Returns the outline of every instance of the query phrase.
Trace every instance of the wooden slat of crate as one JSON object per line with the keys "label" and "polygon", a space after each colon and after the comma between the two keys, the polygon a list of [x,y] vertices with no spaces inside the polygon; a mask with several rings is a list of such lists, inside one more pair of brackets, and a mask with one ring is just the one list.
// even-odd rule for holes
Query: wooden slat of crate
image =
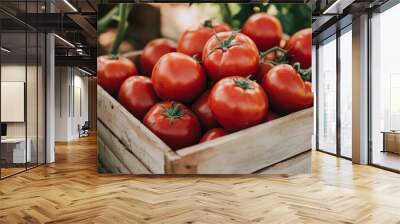
{"label": "wooden slat of crate", "polygon": [[102,165],[104,169],[105,168],[107,172],[110,172],[116,174],[127,174],[131,172],[127,169],[127,168],[112,152],[109,148],[109,147],[105,145],[101,138],[97,139],[98,157],[99,163],[100,161]]}
{"label": "wooden slat of crate", "polygon": [[145,166],[136,156],[119,141],[117,137],[113,135],[109,129],[100,121],[98,121],[98,137],[106,147],[106,149],[111,151],[114,156],[120,161],[118,162],[122,164],[130,171],[126,173],[133,174],[151,174],[150,169]]}
{"label": "wooden slat of crate", "polygon": [[142,161],[145,166],[149,168],[152,173],[159,174],[165,173],[166,159],[170,159],[177,155],[171,149],[149,130],[138,120],[135,118],[121,105],[104,90],[98,85],[98,101],[97,105],[98,119],[104,124],[106,124],[107,128],[111,131],[114,136],[118,136],[118,138],[132,153],[136,155],[139,160]]}
{"label": "wooden slat of crate", "polygon": [[178,157],[167,165],[167,173],[179,173],[192,174],[196,173],[207,174],[248,174],[277,163],[311,149],[311,138],[313,127],[313,108],[309,108],[281,118],[240,131],[203,144],[196,145],[177,151]]}

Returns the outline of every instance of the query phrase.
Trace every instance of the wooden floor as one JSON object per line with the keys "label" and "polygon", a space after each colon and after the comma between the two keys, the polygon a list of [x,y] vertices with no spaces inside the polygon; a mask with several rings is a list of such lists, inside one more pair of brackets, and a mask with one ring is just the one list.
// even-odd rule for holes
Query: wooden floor
{"label": "wooden floor", "polygon": [[28,169],[36,168],[37,164],[32,164],[27,163],[27,167],[26,168],[24,164],[20,165],[17,166],[19,167],[2,167],[1,170],[1,178],[4,178],[9,176],[14,175],[18,173],[26,171]]}
{"label": "wooden floor", "polygon": [[96,171],[96,157],[95,138],[91,137],[81,141],[68,144],[58,144],[55,164],[40,167],[0,181],[0,223],[163,223],[167,224],[192,223],[210,223],[214,224],[235,223],[369,223],[377,224],[400,223],[400,175],[372,167],[353,165],[348,161],[317,152],[313,153],[313,175],[303,175],[286,178],[277,176],[269,177],[256,176],[228,177],[142,177],[99,175]]}
{"label": "wooden floor", "polygon": [[8,167],[6,168],[2,167],[1,170],[1,176],[2,178],[5,177],[21,172],[25,171],[26,169],[25,167],[21,168],[23,167],[15,167],[17,168],[12,167]]}

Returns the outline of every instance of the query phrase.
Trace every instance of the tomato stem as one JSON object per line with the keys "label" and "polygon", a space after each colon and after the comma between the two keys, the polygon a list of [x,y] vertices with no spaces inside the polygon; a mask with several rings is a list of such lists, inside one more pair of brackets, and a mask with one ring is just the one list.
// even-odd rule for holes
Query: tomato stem
{"label": "tomato stem", "polygon": [[180,105],[173,102],[172,102],[170,107],[163,106],[163,115],[167,117],[168,119],[173,120],[178,119],[185,115],[187,111],[187,110],[182,109],[182,107]]}
{"label": "tomato stem", "polygon": [[270,60],[266,61],[274,65],[283,64],[288,63],[288,59],[287,50],[284,49],[280,47],[276,46],[277,47],[273,47],[266,51],[262,52],[260,52],[260,61],[263,62],[264,62],[267,55],[271,53],[277,52],[278,51],[282,53],[284,54],[280,56],[275,58],[274,60]]}
{"label": "tomato stem", "polygon": [[264,52],[261,52],[266,55],[273,52],[278,51],[279,51],[285,54],[287,53],[287,50],[284,49],[280,47],[277,46],[273,47],[268,50]]}
{"label": "tomato stem", "polygon": [[237,86],[245,90],[249,89],[253,89],[254,88],[251,82],[251,80],[247,79],[233,79],[234,82],[236,86]]}
{"label": "tomato stem", "polygon": [[311,68],[307,69],[301,69],[300,63],[298,62],[296,62],[293,66],[294,68],[299,74],[304,81],[311,81],[311,77],[312,73]]}
{"label": "tomato stem", "polygon": [[222,40],[218,35],[216,32],[214,35],[215,37],[218,42],[218,46],[217,46],[211,51],[210,51],[208,55],[212,54],[214,52],[219,49],[220,49],[224,52],[228,51],[229,48],[235,46],[239,44],[234,44],[232,43],[234,39],[236,36],[240,31],[231,31],[231,33],[227,40]]}
{"label": "tomato stem", "polygon": [[277,61],[271,60],[267,60],[266,62],[271,64],[275,66],[276,65],[281,64],[276,62]]}
{"label": "tomato stem", "polygon": [[110,11],[103,17],[98,21],[97,26],[98,33],[102,33],[106,31],[108,26],[115,18],[115,17],[118,13],[118,7],[115,7]]}
{"label": "tomato stem", "polygon": [[114,42],[112,46],[111,54],[113,59],[117,58],[119,47],[123,40],[125,33],[126,30],[128,26],[127,19],[132,8],[129,4],[125,3],[121,3],[117,6],[119,11],[116,20],[118,20],[118,24],[116,37]]}

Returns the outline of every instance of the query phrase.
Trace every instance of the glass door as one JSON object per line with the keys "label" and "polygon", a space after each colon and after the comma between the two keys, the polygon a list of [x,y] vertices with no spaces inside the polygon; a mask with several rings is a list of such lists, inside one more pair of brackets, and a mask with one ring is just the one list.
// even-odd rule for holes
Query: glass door
{"label": "glass door", "polygon": [[339,39],[340,45],[340,55],[339,59],[340,65],[340,92],[339,90],[340,102],[340,156],[348,158],[352,158],[352,29],[351,25],[341,31],[341,34]]}
{"label": "glass door", "polygon": [[317,104],[316,112],[318,116],[317,122],[317,149],[321,151],[341,157],[351,159],[352,155],[352,67],[352,26],[350,24],[319,44],[317,49],[316,60],[317,82]]}
{"label": "glass door", "polygon": [[317,111],[318,115],[317,128],[317,149],[323,151],[334,154],[336,154],[336,131],[337,133],[336,124],[336,97],[337,93],[336,88],[336,79],[337,75],[336,70],[336,34],[319,45],[317,52],[318,56],[317,58],[318,68],[318,79],[317,83],[318,87],[317,96]]}
{"label": "glass door", "polygon": [[38,37],[37,32],[29,31],[27,34],[27,50],[28,54],[27,69],[27,96],[26,100],[27,108],[26,106],[27,114],[27,151],[30,152],[30,159],[27,163],[28,169],[37,166],[38,162],[38,137],[37,139],[38,131],[38,68],[38,64],[37,66],[38,58],[38,47],[37,49],[38,41]]}
{"label": "glass door", "polygon": [[400,3],[381,13],[375,14],[371,19],[371,69],[370,86],[371,90],[370,99],[370,140],[372,144],[370,146],[370,162],[374,165],[393,170],[400,171],[400,77],[399,57],[400,47],[398,41],[400,38],[400,33],[399,29],[393,29],[393,27],[398,27],[398,21],[400,21]]}

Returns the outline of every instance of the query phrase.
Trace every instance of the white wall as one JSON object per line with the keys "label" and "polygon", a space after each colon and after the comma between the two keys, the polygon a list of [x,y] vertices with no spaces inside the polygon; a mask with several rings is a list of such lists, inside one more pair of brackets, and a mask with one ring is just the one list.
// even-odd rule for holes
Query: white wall
{"label": "white wall", "polygon": [[68,93],[69,84],[68,67],[56,67],[55,70],[55,114],[54,112],[55,118],[55,141],[68,141],[68,132],[69,124],[68,126],[69,108],[68,102],[69,98]]}
{"label": "white wall", "polygon": [[[78,125],[83,125],[85,121],[88,121],[88,78],[77,69],[69,67],[56,67],[55,98],[55,141],[70,141],[79,137],[78,129]],[[79,107],[81,105],[81,113]]]}
{"label": "white wall", "polygon": [[76,73],[77,69],[76,71],[75,69],[74,81],[73,86],[74,84],[74,93],[73,91],[74,97],[73,95],[74,103],[73,114],[71,136],[72,134],[73,138],[77,138],[79,134],[78,131],[78,124],[83,125],[85,121],[88,121],[88,78],[81,75],[83,74],[79,72],[77,76]]}

